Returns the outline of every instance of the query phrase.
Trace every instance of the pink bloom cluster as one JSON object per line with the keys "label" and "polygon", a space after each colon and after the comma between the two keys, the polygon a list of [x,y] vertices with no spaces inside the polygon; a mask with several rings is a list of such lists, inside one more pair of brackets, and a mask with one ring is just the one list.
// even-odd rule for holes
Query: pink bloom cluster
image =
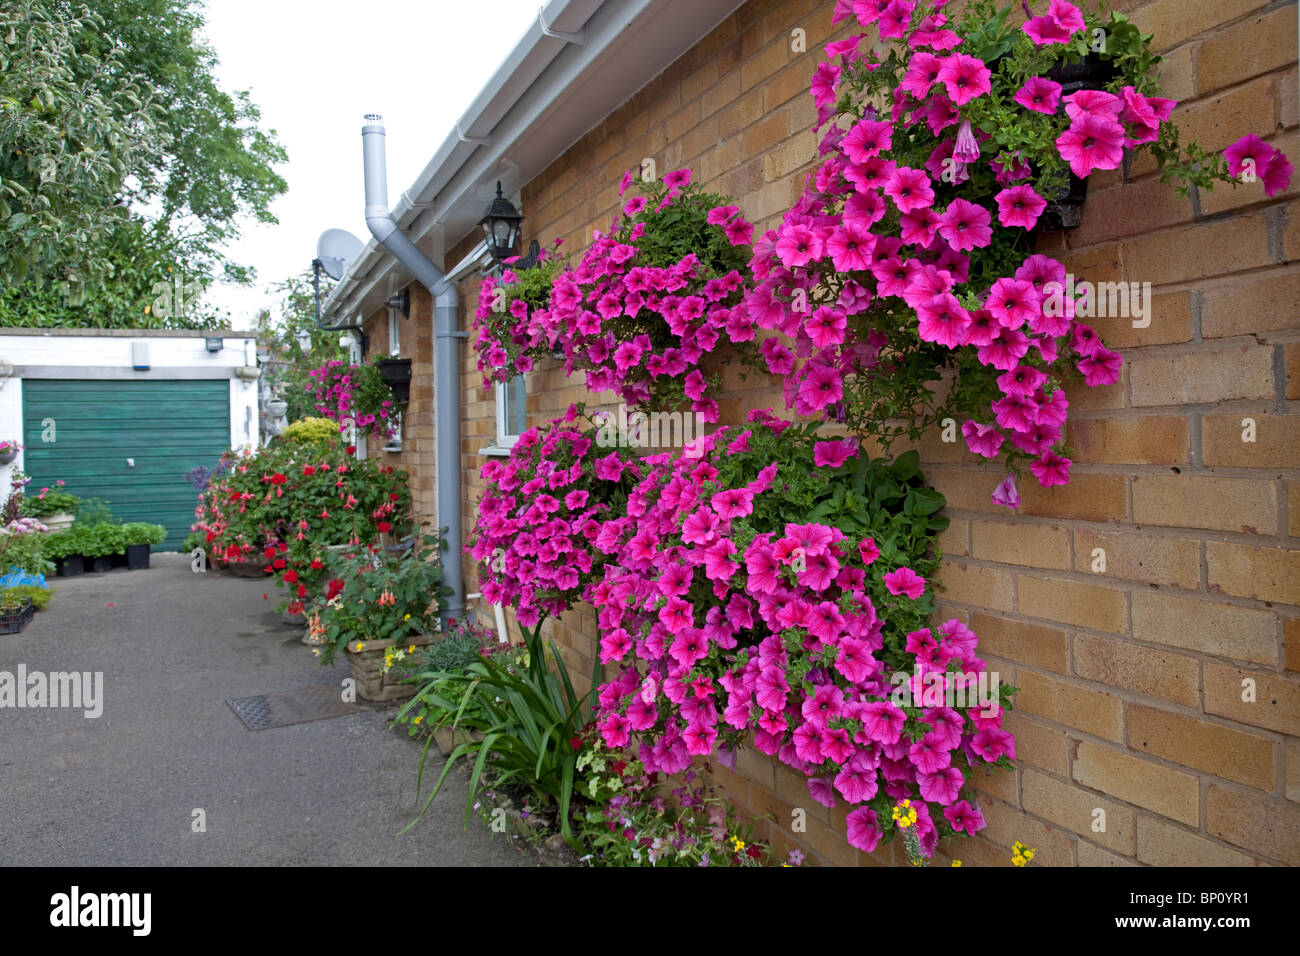
{"label": "pink bloom cluster", "polygon": [[[913,42],[891,118],[876,118],[871,111],[846,130],[831,125],[820,144],[825,159],[781,225],[756,242],[751,267],[755,283],[743,305],[756,325],[793,339],[793,350],[774,337],[760,344],[769,372],[785,377],[785,404],[801,415],[841,416],[855,376],[889,375],[895,368],[880,357],[889,338],[872,325],[872,315],[914,314],[916,339],[952,350],[969,349],[999,387],[985,422],[967,420],[962,429],[971,451],[992,459],[1011,447],[1035,459],[1030,468],[1043,485],[1066,484],[1070,462],[1052,450],[1062,438],[1069,401],[1051,374],[1055,365],[1072,362],[1090,387],[1118,381],[1121,356],[1105,348],[1091,328],[1074,321],[1079,304],[1065,288],[1067,272],[1059,261],[1031,254],[1010,274],[971,284],[972,256],[992,245],[998,230],[1031,230],[1048,204],[1025,180],[1032,171],[1019,161],[989,164],[1002,187],[988,207],[958,195],[941,205],[938,195],[967,180],[980,160],[980,138],[960,116],[961,107],[990,91],[990,71],[979,59],[958,53],[938,55]],[[1118,164],[1123,146],[1153,140],[1173,101],[1144,97],[1128,86],[1122,96],[1086,90],[1064,97],[1073,124],[1057,144],[1080,174]],[[941,140],[923,168],[911,168],[892,159],[894,142],[910,141],[912,127],[920,123],[936,137],[947,127],[958,126],[955,137]],[[1054,114],[1060,98],[1060,85],[1034,78],[1015,97],[1028,110]],[[811,90],[819,108],[834,109],[838,66],[815,76]],[[1076,7],[1054,0],[1049,18],[1071,32],[1083,27]],[[865,52],[834,43],[827,49],[846,63],[872,66]],[[887,6],[854,3],[853,10],[863,22],[884,23]],[[839,289],[836,299],[813,303],[817,289]]]}
{"label": "pink bloom cluster", "polygon": [[522,433],[505,461],[491,460],[481,470],[488,487],[479,503],[477,523],[470,536],[467,550],[480,564],[481,593],[492,603],[516,606],[521,625],[533,627],[543,614],[560,614],[578,599],[584,586],[604,562],[593,544],[603,527],[600,519],[610,512],[621,513],[628,485],[641,474],[639,463],[617,449],[606,453],[596,445],[594,425],[580,421],[580,409],[571,405],[565,416]]}
{"label": "pink bloom cluster", "polygon": [[[534,311],[519,334],[529,343],[544,339],[564,352],[566,373],[584,369],[587,389],[597,393],[611,388],[629,405],[673,405],[685,395],[702,421],[717,422],[717,402],[699,363],[724,340],[741,343],[754,339],[754,329],[744,310],[736,308],[745,277],[736,268],[719,275],[692,251],[670,265],[647,263],[641,249],[648,214],[685,202],[699,203],[701,196],[689,190],[690,170],[679,170],[663,177],[667,192],[653,208],[642,195],[625,202],[621,227],[616,217],[609,235],[598,235],[577,267],[557,275],[548,308]],[[699,210],[709,228],[718,230],[730,247],[743,247],[751,240],[752,228],[732,205]]]}
{"label": "pink bloom cluster", "polygon": [[[602,663],[622,666],[619,675],[599,689],[598,727],[607,746],[621,748],[640,735],[639,758],[649,772],[678,773],[696,756],[724,754],[752,732],[754,746],[807,776],[812,797],[831,807],[838,797],[853,805],[848,842],[866,851],[874,850],[883,833],[877,815],[884,797],[929,801],[942,817],[917,830],[928,854],[943,832],[976,832],[985,824],[978,810],[960,797],[968,768],[1014,756],[1014,740],[1001,726],[1001,709],[945,706],[945,690],[959,679],[949,669],[977,675],[986,665],[975,653],[977,636],[956,619],[890,638],[888,621],[920,616],[909,606],[924,595],[927,582],[911,568],[870,567],[881,555],[872,538],[855,540],[827,523],[786,524],[780,534],[753,532],[753,513],[780,478],[776,462],[760,468],[747,483],[720,488],[718,464],[745,451],[749,431],[734,436],[725,427],[699,441],[701,456],[646,458],[650,470],[629,494],[627,515],[605,521],[594,543],[611,558],[600,579],[587,589],[587,599],[597,608]],[[893,701],[889,662],[905,666],[919,717],[911,717]],[[750,419],[778,433],[789,424],[756,412]]]}
{"label": "pink bloom cluster", "polygon": [[1228,147],[1224,152],[1230,175],[1246,181],[1262,181],[1267,196],[1271,198],[1289,187],[1293,169],[1292,165],[1280,149],[1270,146],[1254,134],[1247,134]]}
{"label": "pink bloom cluster", "polygon": [[358,434],[370,433],[381,436],[385,439],[391,438],[395,430],[394,423],[389,420],[393,410],[393,402],[384,400],[377,412],[357,410],[354,399],[354,378],[363,368],[347,365],[339,360],[332,360],[322,366],[308,372],[309,376],[318,381],[314,393],[316,412],[341,424],[350,418],[354,423]]}
{"label": "pink bloom cluster", "polygon": [[[496,382],[505,382],[515,374],[525,374],[533,369],[535,353],[548,351],[548,313],[543,309],[536,308],[520,294],[522,284],[519,274],[507,267],[499,277],[488,276],[481,283],[474,318],[475,346],[477,354],[477,368],[482,374],[485,388]],[[554,257],[553,250],[540,250],[536,267],[548,271],[561,269],[563,263]],[[504,261],[507,266],[518,261],[518,256]],[[564,240],[556,239],[554,244],[557,249]]]}

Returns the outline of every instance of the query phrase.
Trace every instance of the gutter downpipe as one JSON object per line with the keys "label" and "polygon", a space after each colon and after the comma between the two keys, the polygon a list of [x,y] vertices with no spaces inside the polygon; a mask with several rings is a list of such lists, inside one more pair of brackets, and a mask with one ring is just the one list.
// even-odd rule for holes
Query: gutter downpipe
{"label": "gutter downpipe", "polygon": [[460,359],[457,339],[468,338],[469,332],[459,331],[459,304],[456,286],[398,228],[387,203],[385,131],[380,114],[367,114],[362,128],[366,223],[375,240],[386,249],[430,291],[434,302],[436,472],[438,522],[447,529],[447,554],[443,562],[444,582],[453,592],[442,606],[441,615],[445,630],[447,618],[463,618],[465,609],[462,557],[460,438]]}

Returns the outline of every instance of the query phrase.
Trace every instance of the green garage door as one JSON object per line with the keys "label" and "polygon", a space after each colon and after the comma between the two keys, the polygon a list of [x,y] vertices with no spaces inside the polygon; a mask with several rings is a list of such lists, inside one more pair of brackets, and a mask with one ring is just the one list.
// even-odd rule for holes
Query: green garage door
{"label": "green garage door", "polygon": [[[97,497],[107,502],[115,517],[123,521],[144,521],[165,526],[168,539],[153,550],[178,550],[193,522],[198,493],[183,475],[198,464],[213,466],[230,444],[228,380],[161,381],[100,381],[27,379],[23,381],[23,434],[25,471],[32,477],[29,493],[63,478],[66,491],[81,497]],[[52,441],[43,441],[52,422]]]}

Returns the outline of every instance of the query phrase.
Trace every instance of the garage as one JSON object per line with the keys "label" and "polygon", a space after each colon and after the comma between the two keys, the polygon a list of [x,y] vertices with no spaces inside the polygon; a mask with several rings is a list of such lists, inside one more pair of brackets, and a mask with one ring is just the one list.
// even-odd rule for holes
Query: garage
{"label": "garage", "polygon": [[253,449],[258,443],[256,342],[248,333],[208,334],[186,330],[141,332],[134,330],[34,330],[0,329],[0,439],[20,440],[24,448],[14,462],[0,468],[0,498],[8,493],[13,469],[20,469],[32,478],[28,493],[62,479],[67,491],[84,499],[97,498],[107,503],[115,519],[162,524],[168,537],[152,550],[178,550],[190,530],[197,496],[185,473],[199,465],[212,466],[226,449]]}
{"label": "garage", "polygon": [[167,531],[167,539],[154,550],[177,550],[187,534],[194,515],[195,488],[183,475],[198,464],[212,465],[229,445],[229,385],[223,381],[155,381],[31,380],[23,387],[23,433],[26,437],[25,470],[32,478],[32,490],[51,485],[59,478],[66,482],[64,490],[80,497],[104,499],[117,519],[161,524]]}

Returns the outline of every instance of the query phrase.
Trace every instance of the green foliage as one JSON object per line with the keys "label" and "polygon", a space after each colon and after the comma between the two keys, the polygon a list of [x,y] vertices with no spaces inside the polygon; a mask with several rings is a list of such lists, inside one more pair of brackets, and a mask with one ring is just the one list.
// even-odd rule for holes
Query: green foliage
{"label": "green foliage", "polygon": [[126,546],[140,545],[144,544],[153,545],[160,544],[166,537],[166,529],[161,525],[139,522],[129,522],[121,525],[121,532]]}
{"label": "green foliage", "polygon": [[[573,843],[570,810],[575,788],[577,753],[573,744],[588,715],[586,703],[591,694],[577,695],[565,665],[553,643],[554,671],[545,664],[539,625],[525,635],[528,652],[528,666],[491,656],[468,666],[462,673],[471,679],[459,704],[432,694],[425,698],[442,709],[455,712],[451,725],[481,738],[459,744],[451,753],[416,822],[424,816],[454,766],[461,760],[472,761],[466,815],[468,821],[489,763],[494,784],[523,786],[556,807],[564,838]],[[427,682],[458,675],[450,672],[425,672],[412,678]],[[424,768],[432,736],[425,744],[416,784],[421,787]],[[417,705],[413,700],[404,710]]]}
{"label": "green foliage", "polygon": [[53,594],[53,590],[35,585],[17,585],[0,588],[0,607],[9,608],[21,607],[27,600],[31,601],[37,611],[42,611],[48,606]]}
{"label": "green foliage", "polygon": [[770,848],[753,840],[754,821],[739,826],[734,806],[720,796],[693,767],[683,774],[683,785],[666,795],[636,757],[607,749],[597,732],[587,738],[576,762],[580,777],[576,840],[584,862],[591,866],[761,866],[770,858]]}
{"label": "green foliage", "polygon": [[106,19],[84,7],[74,11],[52,0],[18,0],[0,6],[0,195],[0,276],[6,286],[32,279],[38,289],[54,288],[73,297],[108,273],[107,262],[77,253],[103,247],[129,214],[123,199],[128,176],[160,157],[162,113],[154,87],[127,67],[122,47],[93,39],[106,28]]}
{"label": "green foliage", "polygon": [[82,500],[74,495],[56,490],[47,490],[36,495],[24,494],[20,506],[20,512],[23,516],[41,518],[58,514],[76,514]]}
{"label": "green foliage", "polygon": [[328,664],[351,641],[369,642],[391,640],[402,643],[414,636],[434,633],[438,627],[439,600],[451,592],[443,583],[443,569],[437,558],[445,543],[438,535],[424,535],[422,541],[423,547],[399,554],[370,547],[341,552],[332,556],[328,567],[331,580],[341,582],[341,590],[337,585],[331,588],[332,594],[320,609],[312,630],[324,640],[320,656],[322,664]]}
{"label": "green foliage", "polygon": [[[225,93],[215,82],[216,56],[203,38],[203,8],[193,0],[98,0],[91,9],[61,0],[16,0],[0,7],[0,306],[0,324],[43,327],[219,328],[227,322],[199,297],[212,281],[251,282],[252,270],[223,258],[222,247],[238,235],[243,221],[275,222],[269,205],[287,186],[273,168],[288,158],[272,133],[260,129],[260,114],[246,92]],[[185,305],[169,302],[179,280]]]}
{"label": "green foliage", "polygon": [[0,573],[6,573],[14,567],[31,574],[54,574],[55,568],[48,544],[49,539],[55,536],[39,533],[0,535]]}
{"label": "green foliage", "polygon": [[[74,555],[80,555],[88,558],[105,557],[124,553],[129,542],[125,530],[127,525],[101,523],[77,525],[65,530],[47,535],[44,550],[46,557],[59,559]],[[143,525],[147,528],[157,528],[158,526]]]}
{"label": "green foliage", "polygon": [[89,497],[81,500],[74,522],[74,527],[84,527],[102,524],[119,524],[120,520],[113,515],[110,509],[110,502],[97,497]]}
{"label": "green foliage", "polygon": [[291,422],[286,428],[281,437],[285,443],[303,446],[331,446],[338,443],[340,436],[338,424],[330,419],[319,417],[308,417]]}
{"label": "green foliage", "polygon": [[[318,328],[315,321],[315,305],[311,272],[307,271],[287,278],[271,288],[280,295],[278,310],[266,309],[259,313],[256,324],[258,347],[268,351],[268,358],[264,365],[266,382],[272,393],[287,403],[286,420],[293,422],[318,414],[309,391],[313,383],[309,373],[316,366],[332,360],[345,361],[348,356],[347,350],[339,344],[339,331]],[[334,281],[321,276],[321,301],[329,295]],[[304,332],[309,336],[310,350],[305,352],[297,337]]]}

